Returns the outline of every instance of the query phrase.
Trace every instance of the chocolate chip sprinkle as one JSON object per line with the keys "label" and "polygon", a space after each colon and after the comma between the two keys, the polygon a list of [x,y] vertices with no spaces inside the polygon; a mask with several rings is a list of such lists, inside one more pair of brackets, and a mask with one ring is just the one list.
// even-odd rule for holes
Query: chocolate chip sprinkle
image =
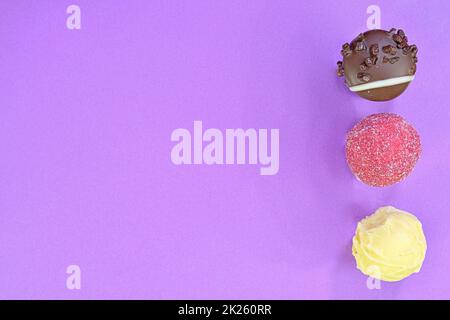
{"label": "chocolate chip sprinkle", "polygon": [[392,38],[395,42],[399,44],[400,43],[404,40],[403,39],[400,35],[396,34],[394,34]]}
{"label": "chocolate chip sprinkle", "polygon": [[392,57],[390,58],[386,56],[383,56],[383,58],[382,62],[384,63],[388,63],[393,64],[400,60],[400,57]]}
{"label": "chocolate chip sprinkle", "polygon": [[371,57],[375,57],[377,56],[379,52],[379,48],[378,44],[375,44],[371,45],[370,49],[370,53]]}
{"label": "chocolate chip sprinkle", "polygon": [[392,64],[393,64],[400,60],[400,57],[393,57],[389,59],[389,63]]}
{"label": "chocolate chip sprinkle", "polygon": [[397,47],[400,49],[402,49],[407,46],[407,43],[405,41],[401,41],[403,42],[397,44]]}
{"label": "chocolate chip sprinkle", "polygon": [[338,66],[337,75],[340,77],[344,76],[344,72],[343,63],[342,61],[338,61],[337,64]]}
{"label": "chocolate chip sprinkle", "polygon": [[369,82],[371,79],[371,75],[367,73],[361,72],[357,74],[358,79],[359,79],[364,82]]}
{"label": "chocolate chip sprinkle", "polygon": [[374,62],[372,58],[368,57],[364,60],[365,65],[370,68],[373,64],[374,66]]}
{"label": "chocolate chip sprinkle", "polygon": [[383,47],[382,50],[384,53],[392,55],[395,55],[397,51],[396,47],[395,47],[391,45],[387,45]]}
{"label": "chocolate chip sprinkle", "polygon": [[[350,49],[355,51],[359,43],[363,42],[365,39],[364,34],[362,33],[360,33],[355,39],[351,41],[350,45]],[[364,44],[364,51],[365,49],[366,48]],[[359,51],[361,50],[356,50]]]}
{"label": "chocolate chip sprinkle", "polygon": [[352,51],[349,44],[347,43],[345,43],[342,47],[341,54],[345,57],[351,55]]}
{"label": "chocolate chip sprinkle", "polygon": [[355,50],[358,51],[365,51],[367,48],[363,41],[359,41],[356,43]]}

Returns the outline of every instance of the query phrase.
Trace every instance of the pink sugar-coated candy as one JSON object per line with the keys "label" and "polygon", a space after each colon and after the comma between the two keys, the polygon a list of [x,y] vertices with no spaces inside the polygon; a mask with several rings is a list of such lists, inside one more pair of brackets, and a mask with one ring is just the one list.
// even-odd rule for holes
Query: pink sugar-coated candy
{"label": "pink sugar-coated candy", "polygon": [[421,153],[421,147],[420,138],[416,130],[400,116],[392,113],[381,113],[371,115],[365,118],[355,125],[347,135],[346,148],[346,156],[349,167],[355,176],[361,181],[369,185],[381,187],[391,185],[400,181],[410,174],[419,158]]}

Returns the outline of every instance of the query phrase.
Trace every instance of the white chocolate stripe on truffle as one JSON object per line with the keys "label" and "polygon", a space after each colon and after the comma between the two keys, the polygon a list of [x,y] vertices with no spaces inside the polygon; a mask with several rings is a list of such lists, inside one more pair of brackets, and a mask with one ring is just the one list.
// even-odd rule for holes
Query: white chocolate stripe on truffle
{"label": "white chocolate stripe on truffle", "polygon": [[414,79],[414,75],[412,76],[405,76],[392,78],[384,80],[376,81],[350,87],[348,88],[352,91],[355,92],[362,91],[379,88],[387,87],[405,83],[410,82]]}

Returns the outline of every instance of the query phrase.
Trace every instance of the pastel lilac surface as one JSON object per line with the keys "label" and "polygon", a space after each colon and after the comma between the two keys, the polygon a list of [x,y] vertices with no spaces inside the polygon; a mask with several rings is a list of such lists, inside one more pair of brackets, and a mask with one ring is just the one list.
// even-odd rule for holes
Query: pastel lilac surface
{"label": "pastel lilac surface", "polygon": [[[450,1],[377,1],[382,13],[381,28],[403,28],[419,49],[416,78],[405,93],[390,102],[372,103],[350,93],[334,73],[342,43],[366,29],[366,9],[373,1],[183,1],[75,1],[82,11],[82,30],[68,30],[65,26],[67,1],[2,1],[0,5],[0,91],[0,298],[139,299],[276,299],[345,298],[368,299],[450,298],[450,232],[450,165],[450,100],[449,81],[450,59],[443,53],[450,52]],[[397,283],[382,283],[381,290],[368,290],[365,276],[357,270],[350,248],[357,221],[386,204],[411,212],[421,220],[429,246],[421,272]],[[364,116],[380,112],[395,112],[408,119],[420,134],[424,151],[413,173],[399,184],[381,189],[370,187],[354,179],[345,161],[344,146],[346,132]],[[280,166],[277,176],[260,176],[258,166],[174,166],[170,160],[170,133],[176,128],[192,128],[193,120],[202,120],[205,127],[226,128],[280,128]],[[66,290],[66,268],[73,263],[82,269],[82,290]]]}

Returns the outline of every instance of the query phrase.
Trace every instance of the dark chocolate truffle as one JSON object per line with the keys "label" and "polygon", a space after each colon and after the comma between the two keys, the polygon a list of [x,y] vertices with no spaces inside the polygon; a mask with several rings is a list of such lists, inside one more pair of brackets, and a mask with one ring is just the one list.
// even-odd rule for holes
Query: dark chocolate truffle
{"label": "dark chocolate truffle", "polygon": [[338,61],[338,76],[345,76],[345,81],[350,90],[364,98],[373,101],[385,101],[390,100],[400,95],[408,86],[413,79],[416,72],[417,54],[418,48],[414,45],[408,45],[408,39],[402,30],[391,29],[390,31],[378,30],[371,30],[360,34],[350,43],[344,44],[342,48],[343,61]]}

